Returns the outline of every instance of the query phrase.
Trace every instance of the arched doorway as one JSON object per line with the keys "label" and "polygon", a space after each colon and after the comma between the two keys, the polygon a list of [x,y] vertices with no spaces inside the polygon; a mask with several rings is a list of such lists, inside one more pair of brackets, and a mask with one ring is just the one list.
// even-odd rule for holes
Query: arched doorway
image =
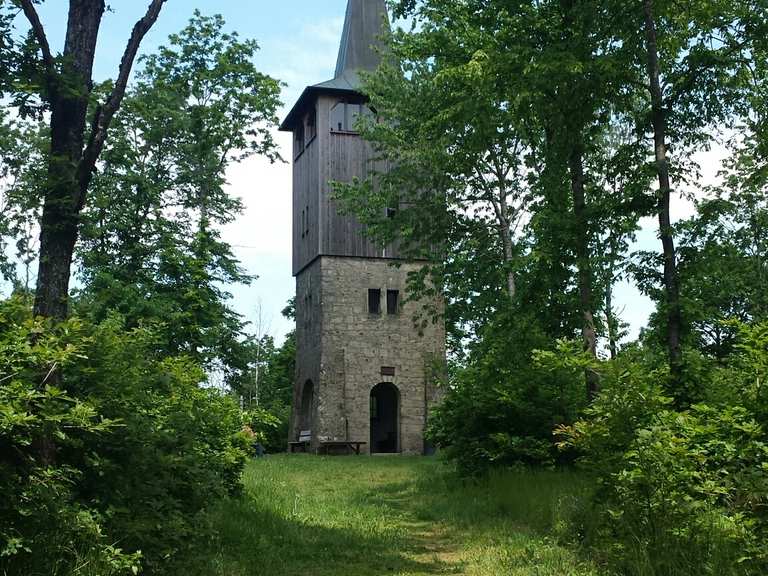
{"label": "arched doorway", "polygon": [[299,417],[299,430],[302,431],[312,430],[313,417],[314,386],[312,380],[307,380],[304,385],[302,392]]}
{"label": "arched doorway", "polygon": [[380,383],[373,388],[370,395],[370,445],[371,453],[399,453],[399,389],[392,383]]}

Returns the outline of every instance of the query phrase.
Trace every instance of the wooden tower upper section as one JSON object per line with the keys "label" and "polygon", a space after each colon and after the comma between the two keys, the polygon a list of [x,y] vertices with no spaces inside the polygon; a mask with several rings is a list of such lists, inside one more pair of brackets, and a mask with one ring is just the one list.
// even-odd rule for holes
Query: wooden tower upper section
{"label": "wooden tower upper section", "polygon": [[365,238],[363,226],[353,217],[341,214],[332,198],[331,181],[349,182],[355,177],[364,178],[374,169],[383,170],[384,166],[372,166],[373,151],[355,130],[357,116],[369,113],[365,99],[360,93],[360,71],[374,71],[379,64],[383,36],[389,29],[385,0],[349,0],[335,74],[332,80],[306,88],[282,124],[280,130],[293,132],[293,274],[297,275],[319,256],[336,256],[393,259],[399,257],[393,247],[383,249]]}

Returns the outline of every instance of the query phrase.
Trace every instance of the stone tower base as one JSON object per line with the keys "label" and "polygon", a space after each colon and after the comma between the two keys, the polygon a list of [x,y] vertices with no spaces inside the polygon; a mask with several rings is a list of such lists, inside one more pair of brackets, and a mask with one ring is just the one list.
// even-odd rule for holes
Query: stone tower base
{"label": "stone tower base", "polygon": [[[437,382],[443,370],[445,333],[444,325],[430,322],[416,327],[414,313],[419,311],[420,303],[405,303],[407,274],[422,267],[421,263],[403,263],[394,268],[389,260],[325,256],[318,258],[297,276],[297,366],[291,432],[294,441],[302,430],[312,430],[312,449],[327,441],[351,441],[366,442],[363,451],[423,454],[425,449],[424,435],[428,412],[437,397]],[[380,311],[371,310],[371,290],[380,290]],[[396,291],[398,304],[394,311],[391,306],[391,298]]]}

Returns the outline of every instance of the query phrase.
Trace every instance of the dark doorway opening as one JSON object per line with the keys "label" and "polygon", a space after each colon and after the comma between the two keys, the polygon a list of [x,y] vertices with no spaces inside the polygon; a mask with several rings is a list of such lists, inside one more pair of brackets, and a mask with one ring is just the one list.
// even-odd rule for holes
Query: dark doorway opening
{"label": "dark doorway opening", "polygon": [[399,453],[399,391],[395,385],[390,383],[380,383],[372,389],[370,397],[370,426],[371,432],[370,443],[371,453]]}
{"label": "dark doorway opening", "polygon": [[299,419],[299,431],[312,431],[313,415],[314,386],[312,381],[309,380],[305,382],[302,392]]}

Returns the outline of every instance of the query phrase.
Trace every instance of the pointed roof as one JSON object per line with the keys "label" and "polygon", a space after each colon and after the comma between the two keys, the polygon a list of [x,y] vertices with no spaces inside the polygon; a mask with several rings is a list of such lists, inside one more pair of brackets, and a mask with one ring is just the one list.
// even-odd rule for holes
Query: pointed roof
{"label": "pointed roof", "polygon": [[295,122],[305,107],[310,96],[322,91],[336,91],[353,92],[358,91],[361,85],[359,71],[374,71],[381,62],[381,50],[385,47],[381,36],[390,29],[385,0],[348,0],[344,26],[338,56],[334,79],[306,88],[297,102],[280,127],[281,130],[292,130]]}
{"label": "pointed roof", "polygon": [[384,47],[381,37],[385,26],[389,26],[385,0],[349,0],[335,74],[336,78],[355,73],[360,70],[375,70],[381,62],[380,52]]}

